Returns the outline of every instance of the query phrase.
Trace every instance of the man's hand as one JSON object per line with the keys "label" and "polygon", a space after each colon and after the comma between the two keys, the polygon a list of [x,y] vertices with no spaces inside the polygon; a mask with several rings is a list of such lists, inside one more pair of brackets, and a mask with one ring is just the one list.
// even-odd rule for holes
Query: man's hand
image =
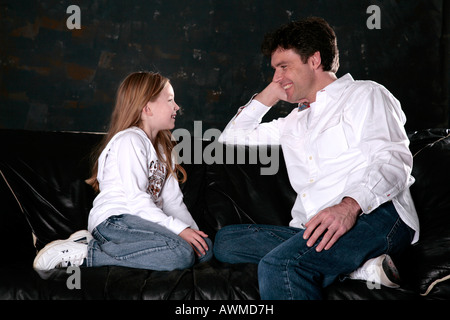
{"label": "man's hand", "polygon": [[205,240],[202,238],[206,238],[209,236],[208,235],[201,231],[189,228],[186,228],[178,235],[190,244],[198,256],[200,256],[204,255],[209,248],[208,247]]}
{"label": "man's hand", "polygon": [[286,100],[287,96],[286,92],[283,88],[280,83],[276,82],[271,82],[264,90],[257,95],[254,99],[260,102],[264,105],[270,107],[271,107],[277,103],[281,100]]}
{"label": "man's hand", "polygon": [[330,249],[338,239],[353,227],[359,214],[361,213],[361,209],[357,202],[353,198],[346,197],[338,204],[320,211],[309,221],[305,225],[306,228],[302,237],[307,240],[307,246],[312,247],[321,235],[323,235],[323,237],[316,249],[317,252]]}

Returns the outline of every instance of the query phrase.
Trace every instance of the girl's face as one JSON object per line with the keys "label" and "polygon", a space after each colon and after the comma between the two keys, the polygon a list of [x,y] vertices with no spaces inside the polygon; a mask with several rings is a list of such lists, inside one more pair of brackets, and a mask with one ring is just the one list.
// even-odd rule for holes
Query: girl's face
{"label": "girl's face", "polygon": [[150,109],[152,113],[152,122],[151,126],[153,131],[170,130],[175,127],[175,122],[176,114],[179,108],[174,99],[174,92],[173,88],[169,82],[167,83],[154,102],[148,102],[147,105]]}

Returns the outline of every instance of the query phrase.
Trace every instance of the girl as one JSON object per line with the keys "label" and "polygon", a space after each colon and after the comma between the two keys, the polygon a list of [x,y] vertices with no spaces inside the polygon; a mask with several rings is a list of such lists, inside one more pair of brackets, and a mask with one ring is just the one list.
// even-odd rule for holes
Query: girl
{"label": "girl", "polygon": [[200,231],[184,203],[178,182],[186,180],[186,173],[182,167],[175,163],[171,153],[174,146],[170,130],[174,128],[176,114],[179,108],[174,99],[174,91],[168,79],[156,73],[146,72],[137,72],[127,76],[118,89],[115,108],[112,114],[110,128],[104,139],[94,154],[96,159],[92,169],[92,176],[86,181],[99,193],[95,199],[89,216],[88,230],[78,231],[69,238],[52,242],[40,251],[34,262],[35,269],[48,270],[59,266],[78,265],[94,266],[113,265],[164,271],[191,267],[195,263],[197,255],[199,262],[206,261],[212,257],[212,243],[204,232]]}

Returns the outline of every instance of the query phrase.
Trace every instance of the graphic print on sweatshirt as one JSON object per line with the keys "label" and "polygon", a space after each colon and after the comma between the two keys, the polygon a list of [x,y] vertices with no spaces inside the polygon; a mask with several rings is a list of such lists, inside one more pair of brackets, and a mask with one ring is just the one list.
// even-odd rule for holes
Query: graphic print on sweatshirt
{"label": "graphic print on sweatshirt", "polygon": [[158,199],[164,183],[166,174],[166,167],[157,160],[153,160],[155,161],[151,161],[149,168],[149,175],[148,180],[149,182],[147,191],[151,196],[154,202],[159,205]]}

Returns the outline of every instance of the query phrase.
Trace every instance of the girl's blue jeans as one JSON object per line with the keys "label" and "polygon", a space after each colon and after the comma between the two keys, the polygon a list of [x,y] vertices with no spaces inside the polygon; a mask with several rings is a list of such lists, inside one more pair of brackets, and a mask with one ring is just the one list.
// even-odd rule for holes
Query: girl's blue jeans
{"label": "girl's blue jeans", "polygon": [[88,244],[88,253],[85,266],[92,267],[107,265],[121,266],[144,269],[148,269],[160,271],[166,271],[189,268],[197,262],[203,262],[211,259],[213,254],[212,243],[209,238],[205,238],[209,249],[203,257],[197,257],[192,247],[183,239],[169,230],[157,224],[133,215],[125,214],[110,217],[97,226],[92,232],[94,239]]}
{"label": "girl's blue jeans", "polygon": [[261,299],[303,300],[310,299],[322,299],[322,289],[329,285],[342,275],[348,275],[368,260],[386,253],[394,256],[411,243],[414,231],[405,224],[399,217],[392,203],[388,202],[381,206],[370,214],[364,214],[359,217],[354,227],[345,234],[328,250],[316,251],[315,249],[321,238],[312,247],[308,247],[303,237],[304,229],[280,226],[260,225],[233,225],[222,228],[215,237],[214,254],[217,259],[223,262],[234,263],[253,263],[258,264],[258,277]]}

